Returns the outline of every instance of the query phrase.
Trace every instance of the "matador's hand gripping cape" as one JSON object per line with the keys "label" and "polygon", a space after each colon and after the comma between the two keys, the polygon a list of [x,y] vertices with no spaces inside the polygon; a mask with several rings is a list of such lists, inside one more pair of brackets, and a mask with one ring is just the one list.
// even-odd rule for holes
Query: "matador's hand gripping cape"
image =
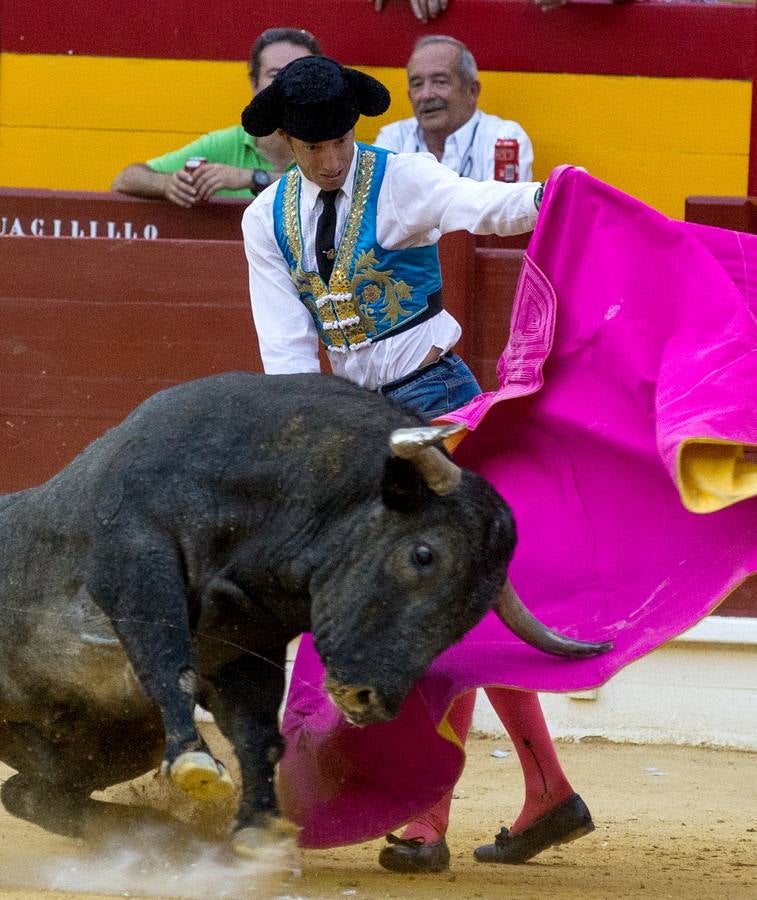
{"label": "matador's hand gripping cape", "polygon": [[479,397],[449,417],[470,430],[455,452],[456,461],[486,476],[513,507],[520,537],[510,574],[518,595],[543,623],[573,637],[614,641],[613,651],[591,659],[569,660],[548,656],[518,641],[493,614],[437,659],[411,693],[395,721],[359,728],[348,725],[321,689],[323,669],[308,637],[304,636],[295,665],[283,726],[288,748],[279,773],[284,812],[302,826],[301,844],[319,848],[376,838],[429,807],[456,782],[465,756],[444,718],[454,698],[473,687],[497,684],[538,691],[573,691],[601,685],[617,671],[699,621],[757,568],[757,237],[673,221],[578,170],[564,167],[551,175],[518,286],[510,339],[498,365],[500,390]]}

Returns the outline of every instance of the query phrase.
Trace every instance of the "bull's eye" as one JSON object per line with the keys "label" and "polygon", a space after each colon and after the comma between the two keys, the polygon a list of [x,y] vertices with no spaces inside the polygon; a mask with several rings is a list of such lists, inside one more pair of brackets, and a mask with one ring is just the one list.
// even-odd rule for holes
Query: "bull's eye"
{"label": "bull's eye", "polygon": [[420,566],[425,567],[431,565],[434,560],[434,555],[431,549],[426,544],[419,544],[414,549],[414,558],[416,563]]}

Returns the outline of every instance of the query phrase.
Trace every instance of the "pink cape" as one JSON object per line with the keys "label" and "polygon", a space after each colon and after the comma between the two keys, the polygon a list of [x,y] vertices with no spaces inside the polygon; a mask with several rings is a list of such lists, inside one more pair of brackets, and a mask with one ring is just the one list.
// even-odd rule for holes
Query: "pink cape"
{"label": "pink cape", "polygon": [[[685,446],[735,447],[753,467],[757,431],[757,237],[670,220],[577,169],[563,168],[552,175],[519,282],[510,340],[498,364],[500,390],[479,397],[449,417],[471,429],[454,454],[457,461],[487,477],[513,507],[520,537],[510,575],[519,595],[541,621],[569,635],[589,640],[612,639],[613,651],[593,659],[573,661],[548,656],[518,641],[491,613],[459,643],[440,656],[410,694],[397,720],[362,728],[348,725],[320,688],[324,671],[307,634],[299,648],[283,723],[288,749],[279,771],[283,811],[300,825],[303,847],[334,846],[376,838],[432,805],[459,778],[465,754],[446,726],[445,715],[454,698],[469,689],[493,684],[554,693],[600,685],[622,668],[694,624],[757,568],[757,498],[716,495],[714,512],[691,512],[682,503]],[[695,478],[689,485],[689,508],[708,497],[707,486],[700,495]]]}

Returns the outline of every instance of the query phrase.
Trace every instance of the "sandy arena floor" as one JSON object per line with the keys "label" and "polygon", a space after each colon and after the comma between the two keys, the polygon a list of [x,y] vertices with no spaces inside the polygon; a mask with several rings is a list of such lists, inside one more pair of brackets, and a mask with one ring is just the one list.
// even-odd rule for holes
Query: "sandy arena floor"
{"label": "sandy arena floor", "polygon": [[[451,871],[438,875],[401,877],[381,870],[375,860],[383,841],[327,851],[306,851],[282,873],[275,858],[267,865],[229,860],[218,837],[230,814],[229,805],[197,807],[168,790],[162,782],[150,777],[112,790],[105,797],[122,802],[142,802],[180,817],[184,824],[166,823],[139,812],[135,820],[115,817],[114,829],[89,850],[78,842],[57,837],[0,812],[0,897],[16,900],[77,900],[92,896],[232,898],[354,898],[358,900],[458,898],[534,900],[545,898],[674,898],[680,900],[753,900],[757,897],[757,754],[664,746],[629,746],[595,741],[560,745],[560,755],[572,780],[592,810],[597,831],[570,845],[549,850],[527,865],[515,867],[482,866],[471,859],[471,848],[488,840],[516,814],[521,798],[521,776],[515,754],[494,758],[492,750],[510,750],[507,740],[473,736],[469,740],[469,761],[457,791],[449,840],[453,856]],[[0,767],[0,779],[11,773]]]}

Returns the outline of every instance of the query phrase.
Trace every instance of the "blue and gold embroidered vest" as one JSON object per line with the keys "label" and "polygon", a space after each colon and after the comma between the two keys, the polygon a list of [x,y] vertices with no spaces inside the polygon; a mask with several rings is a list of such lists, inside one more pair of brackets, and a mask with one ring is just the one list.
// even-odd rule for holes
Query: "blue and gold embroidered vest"
{"label": "blue and gold embroidered vest", "polygon": [[299,202],[301,177],[298,169],[290,170],[279,182],[273,210],[276,239],[289,268],[293,283],[314,321],[321,339],[329,351],[347,352],[396,334],[437,314],[442,309],[440,264],[436,245],[388,251],[377,243],[376,222],[378,198],[389,151],[358,143],[355,183],[343,236],[337,248],[332,275],[327,285],[317,271],[305,271],[303,267],[303,245]]}

